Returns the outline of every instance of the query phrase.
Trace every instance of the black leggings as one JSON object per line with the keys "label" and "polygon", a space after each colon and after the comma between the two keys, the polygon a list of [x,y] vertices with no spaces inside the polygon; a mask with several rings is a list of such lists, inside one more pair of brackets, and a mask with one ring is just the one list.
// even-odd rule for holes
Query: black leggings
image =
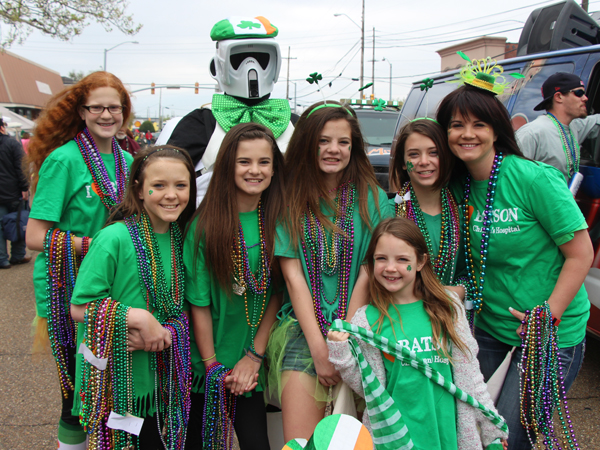
{"label": "black leggings", "polygon": [[[263,393],[261,392],[252,391],[251,397],[238,396],[236,400],[236,406],[234,426],[241,450],[269,450],[270,448],[267,431],[267,426],[266,411]],[[198,393],[197,394],[191,393],[191,409],[185,448],[187,450],[196,450],[202,448],[202,427],[204,404],[204,394]]]}
{"label": "black leggings", "polygon": [[[72,415],[72,411],[74,398],[74,391],[68,390],[66,399],[63,395],[61,390],[62,407],[61,414],[61,420],[66,424],[73,426],[81,426],[80,424],[78,415]],[[68,373],[75,385],[75,374],[76,370],[75,357],[75,348],[67,347]]]}

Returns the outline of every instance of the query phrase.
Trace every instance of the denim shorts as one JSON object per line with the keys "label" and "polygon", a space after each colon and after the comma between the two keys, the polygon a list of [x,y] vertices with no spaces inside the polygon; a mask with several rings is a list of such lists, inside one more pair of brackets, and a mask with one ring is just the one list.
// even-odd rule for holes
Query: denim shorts
{"label": "denim shorts", "polygon": [[281,371],[291,371],[304,372],[313,377],[317,376],[314,364],[307,341],[301,328],[299,322],[296,321],[293,325],[289,327],[286,345],[281,367]]}

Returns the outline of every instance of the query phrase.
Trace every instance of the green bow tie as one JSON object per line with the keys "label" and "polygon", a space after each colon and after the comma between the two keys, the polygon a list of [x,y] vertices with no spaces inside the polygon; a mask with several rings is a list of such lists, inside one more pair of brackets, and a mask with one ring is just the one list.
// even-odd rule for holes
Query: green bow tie
{"label": "green bow tie", "polygon": [[234,126],[241,123],[252,122],[262,124],[272,131],[276,139],[280,137],[286,129],[290,123],[291,111],[288,101],[283,99],[267,99],[253,106],[249,106],[231,96],[224,94],[214,94],[212,101],[212,111],[215,118],[221,127],[227,132]]}

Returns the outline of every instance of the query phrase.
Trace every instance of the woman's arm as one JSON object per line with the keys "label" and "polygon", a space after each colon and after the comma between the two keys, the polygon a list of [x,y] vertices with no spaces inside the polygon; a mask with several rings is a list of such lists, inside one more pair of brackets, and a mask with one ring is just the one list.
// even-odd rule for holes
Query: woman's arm
{"label": "woman's arm", "polygon": [[[231,387],[232,393],[239,395],[252,390],[257,386],[258,374],[262,361],[258,362],[253,359],[249,356],[243,356],[233,369],[232,374],[235,380]],[[271,296],[266,310],[258,329],[254,339],[254,347],[257,353],[264,356],[265,354],[271,328],[275,322],[277,314],[281,306],[282,294],[278,293]]]}
{"label": "woman's arm", "polygon": [[201,356],[203,360],[206,369],[213,363],[217,361],[213,337],[213,327],[210,306],[199,306],[191,305],[192,317],[194,332],[196,338],[196,342]]}
{"label": "woman's arm", "polygon": [[[49,229],[53,227],[56,223],[48,221],[30,218],[29,217],[27,225],[26,242],[27,247],[31,250],[42,252],[44,251],[44,243],[46,235]],[[81,252],[82,238],[74,236],[75,251],[79,255]]]}
{"label": "woman's arm", "polygon": [[557,318],[561,317],[581,287],[590,268],[593,261],[594,252],[592,244],[587,230],[575,231],[573,239],[566,243],[559,246],[560,250],[565,258],[565,261],[561,270],[557,281],[548,301],[553,316]]}
{"label": "woman's arm", "polygon": [[324,386],[336,385],[341,379],[339,373],[328,359],[328,349],[314,314],[312,297],[305,278],[300,260],[295,258],[290,258],[280,257],[280,262],[282,271],[288,290],[294,311],[307,341],[315,366],[319,381]]}

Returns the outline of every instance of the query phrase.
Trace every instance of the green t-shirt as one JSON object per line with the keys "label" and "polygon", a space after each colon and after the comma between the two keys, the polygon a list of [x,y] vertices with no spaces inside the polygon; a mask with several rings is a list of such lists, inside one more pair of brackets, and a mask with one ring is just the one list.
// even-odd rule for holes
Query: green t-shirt
{"label": "green t-shirt", "polygon": [[[488,251],[482,309],[476,316],[476,325],[499,340],[513,346],[521,345],[520,339],[516,332],[520,322],[507,310],[509,306],[523,312],[543,303],[548,299],[554,288],[565,259],[558,246],[570,241],[575,231],[587,228],[584,217],[564,182],[564,178],[558,170],[544,163],[531,161],[509,154],[504,158],[497,181]],[[558,331],[560,348],[576,346],[584,339],[590,306],[587,294],[583,285],[564,313]],[[469,221],[476,277],[479,278],[480,264],[479,247],[488,180],[471,181]]]}
{"label": "green t-shirt", "polygon": [[[54,222],[54,227],[58,228],[63,231],[70,231],[79,237],[87,236],[92,237],[104,226],[109,213],[99,197],[92,188],[92,176],[84,161],[76,142],[72,140],[51,152],[42,164],[39,175],[39,179],[29,218]],[[47,318],[46,303],[46,254],[42,251],[36,259],[33,277],[37,311],[38,316]],[[114,184],[116,179],[115,168],[115,159],[113,154],[100,154],[111,180]],[[123,152],[129,167],[134,159],[129,153]]]}
{"label": "green t-shirt", "polygon": [[[395,213],[389,202],[386,193],[378,187],[378,205],[375,201],[371,190],[368,195],[368,210],[371,221],[371,230],[362,220],[359,209],[358,195],[356,195],[353,215],[354,229],[354,238],[350,277],[348,287],[348,301],[349,301],[369,244],[373,230],[382,220],[393,217]],[[305,279],[310,280],[305,259],[300,242],[294,249],[284,225],[280,224],[277,228],[277,236],[275,250],[275,255],[282,257],[301,259]],[[328,299],[334,299],[338,286],[338,272],[331,275],[323,274],[322,278],[324,295]],[[330,322],[335,319],[333,315],[338,307],[338,301],[331,303],[322,300],[321,307],[325,319]],[[286,289],[284,296],[284,306],[291,302]],[[330,241],[330,231],[325,231]],[[331,220],[334,215],[326,213]],[[310,290],[310,283],[307,282]]]}
{"label": "green t-shirt", "polygon": [[[441,235],[441,220],[442,214],[432,215],[422,212],[432,245],[435,255],[430,259],[434,262],[437,257],[439,252]],[[459,244],[457,252],[452,265],[452,269],[445,274],[444,279],[440,280],[441,284],[445,286],[451,285],[454,280],[460,276],[466,275],[465,270],[466,268],[464,256],[464,252],[462,248],[462,232],[459,236]],[[394,198],[389,200],[391,208],[395,211],[396,202]],[[460,226],[462,231],[462,220]]]}
{"label": "green t-shirt", "polygon": [[[205,254],[205,240],[200,240],[197,255],[195,240],[196,219],[191,225],[185,237],[183,255],[186,272],[185,280],[186,284],[185,299],[191,304],[197,306],[210,306],[213,328],[213,337],[217,361],[229,368],[233,368],[245,355],[244,350],[251,346],[252,330],[248,324],[244,296],[239,296],[231,291],[226,290],[211,276]],[[258,272],[260,261],[260,250],[258,210],[238,214],[241,223],[247,248],[250,267],[254,274]],[[205,370],[195,339],[191,332],[192,364],[194,375],[194,392],[204,392],[203,382]],[[265,296],[257,296],[247,289],[248,310],[252,323],[256,323],[262,309],[263,299],[265,312],[272,292],[273,287],[272,282]],[[264,391],[264,371],[261,365],[256,392]]]}
{"label": "green t-shirt", "polygon": [[[146,295],[141,287],[135,248],[127,227],[123,222],[118,222],[103,229],[94,236],[87,255],[82,262],[71,301],[72,304],[80,305],[108,297],[131,307],[147,310]],[[155,412],[154,395],[154,372],[151,368],[151,353],[141,350],[133,352],[133,375],[134,395],[139,409],[133,414],[142,416],[151,415]],[[159,246],[164,272],[169,287],[171,279],[171,245],[170,232],[163,234],[154,233]],[[85,333],[84,325],[79,323],[78,330],[77,349],[82,341]],[[77,354],[77,373],[79,374],[82,358],[82,354]],[[75,398],[79,399],[78,393],[81,380],[77,376]],[[77,403],[73,409],[76,411]]]}
{"label": "green t-shirt", "polygon": [[[425,450],[457,450],[458,446],[456,426],[456,403],[453,396],[413,367],[396,361],[392,356],[382,353],[387,382],[386,389],[399,409],[409,431],[416,449]],[[452,370],[449,360],[436,351],[433,342],[432,326],[422,300],[413,303],[395,305],[398,310],[392,305],[387,310],[392,319],[394,326],[386,318],[379,330],[375,325],[380,315],[376,307],[369,305],[366,309],[367,319],[373,331],[393,342],[397,342],[409,350],[416,352],[417,356],[443,375],[447,380],[453,380]]]}

